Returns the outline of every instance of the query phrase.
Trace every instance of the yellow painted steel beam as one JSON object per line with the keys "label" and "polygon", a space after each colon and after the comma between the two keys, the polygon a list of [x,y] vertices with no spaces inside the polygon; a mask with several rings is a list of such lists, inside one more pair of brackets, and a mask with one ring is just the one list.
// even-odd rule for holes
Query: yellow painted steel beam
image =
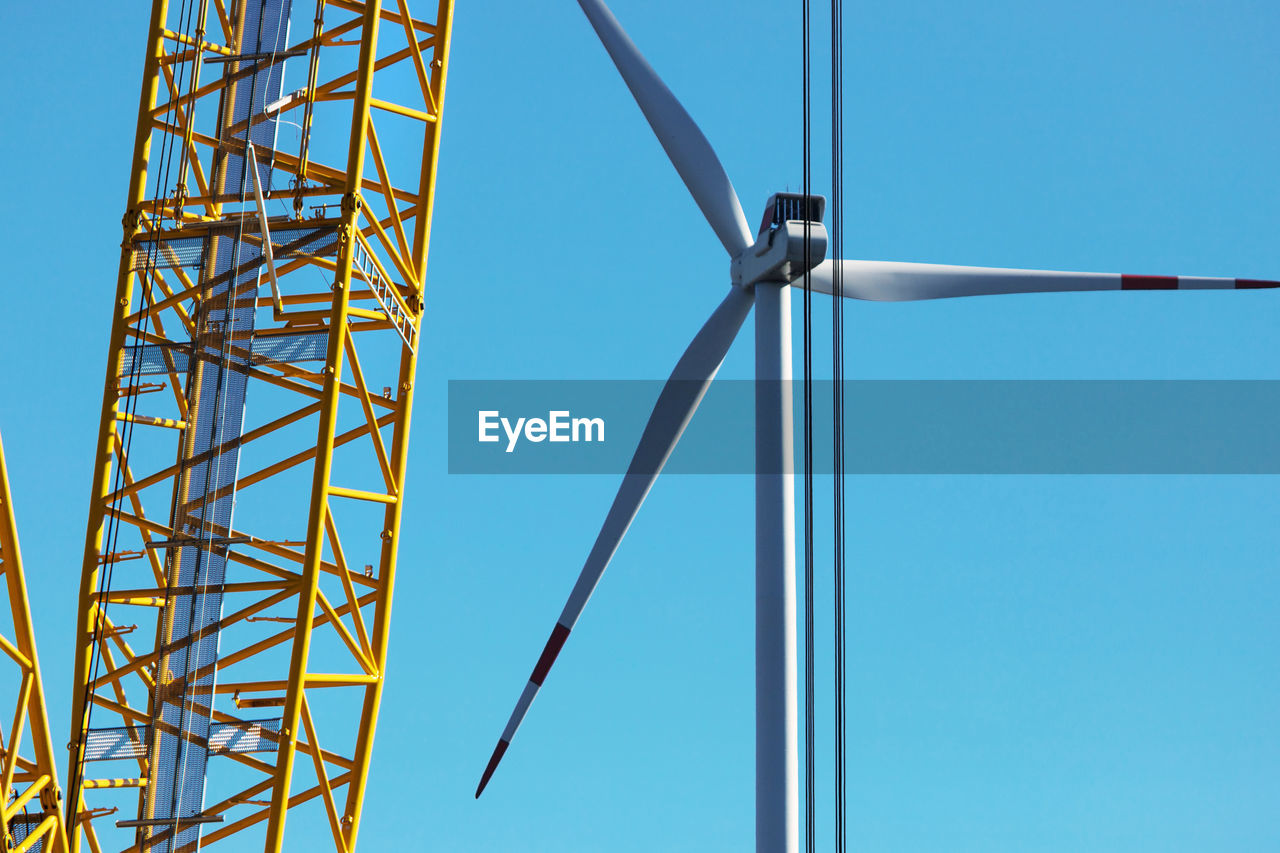
{"label": "yellow painted steel beam", "polygon": [[[100,584],[99,556],[104,550],[104,499],[110,492],[119,398],[119,370],[122,360],[134,281],[133,252],[127,248],[122,251],[118,272],[108,356],[107,376],[103,396],[80,591],[78,596],[73,678],[66,824],[73,828],[69,841],[72,853],[80,851],[80,788],[91,704],[89,700],[99,611],[94,599]],[[149,112],[156,102],[159,85],[159,61],[164,53],[164,25],[168,11],[168,0],[155,0],[148,26],[146,54],[133,158],[130,170],[122,246],[128,247],[139,227],[145,195],[152,141]]]}
{"label": "yellow painted steel beam", "polygon": [[140,415],[127,412],[117,412],[115,418],[119,421],[182,430],[188,428],[188,422],[181,420]]}
{"label": "yellow painted steel beam", "polygon": [[[235,113],[236,91],[270,63],[243,46],[248,1],[199,0],[186,22],[163,0],[153,0],[114,307],[78,606],[67,812],[74,850],[137,850],[165,840],[172,830],[118,830],[114,819],[130,819],[135,794],[139,818],[162,815],[150,806],[163,783],[155,757],[161,735],[202,748],[210,739],[157,717],[157,708],[177,702],[216,725],[279,727],[268,752],[210,754],[199,813],[226,818],[174,853],[220,844],[226,849],[288,850],[289,810],[301,810],[310,826],[328,826],[334,851],[354,853],[363,808],[386,665],[422,308],[453,0],[322,0],[293,3],[309,37],[287,50],[311,69],[324,65],[327,81],[309,73],[307,89],[279,98],[271,113]],[[199,381],[211,371],[245,387],[242,432],[204,439],[222,398]],[[263,185],[264,216],[240,191],[232,162],[244,156],[249,129],[258,159],[274,164],[276,189]],[[225,608],[188,630],[173,620],[176,603],[216,591]],[[266,220],[270,224],[280,299],[254,280]],[[269,132],[271,117],[305,108],[308,140]],[[392,103],[374,78],[399,64],[411,103]],[[209,320],[231,305],[258,310],[254,332]],[[396,123],[396,145],[376,136],[370,116],[373,109],[419,120]],[[195,554],[225,561],[225,579],[182,573]],[[201,471],[237,453],[234,482],[200,481]],[[194,175],[196,196],[165,185],[148,197],[152,177]],[[116,759],[98,730],[134,726]],[[217,635],[219,657],[170,664]],[[236,516],[212,520],[201,508],[219,500],[237,501]],[[12,779],[38,780],[35,769],[15,764]],[[302,199],[311,199],[319,218],[301,218]],[[293,202],[294,218],[277,216],[281,202]],[[84,765],[90,738],[98,764]],[[422,143],[404,144],[403,127]],[[333,161],[345,141],[346,162]]]}
{"label": "yellow painted steel beam", "polygon": [[[35,839],[43,839],[42,849],[54,853],[67,853],[68,841],[61,813],[61,793],[57,780],[58,771],[51,738],[14,511],[3,449],[0,445],[0,567],[3,571],[9,602],[10,619],[6,624],[0,619],[0,639],[6,652],[17,666],[19,681],[18,697],[8,731],[0,732],[0,742],[6,745],[0,782],[0,831],[6,849],[18,848]],[[14,818],[24,813],[25,834],[17,831]],[[23,757],[24,731],[31,744],[31,752]],[[39,815],[39,822],[33,828],[28,821]],[[35,810],[29,819],[25,817],[29,807]]]}
{"label": "yellow painted steel beam", "polygon": [[[392,243],[385,230],[376,217],[366,217],[369,225],[392,260],[394,265],[407,285],[417,291],[419,287],[418,275],[407,266],[407,255],[403,258]],[[377,259],[375,255],[371,255],[374,259],[380,273],[386,281],[390,282],[394,280]],[[369,241],[363,232],[359,232],[358,238],[365,245],[366,249],[370,248]],[[403,308],[409,313],[402,296],[393,288],[398,300]],[[381,159],[375,156],[375,163]],[[371,134],[370,140],[374,139]]]}
{"label": "yellow painted steel beam", "polygon": [[[416,282],[417,276],[404,270],[403,259],[409,257],[411,253],[401,217],[391,189],[394,185],[390,177],[377,135],[375,125],[371,118],[368,129],[370,149],[383,190],[383,194],[390,216],[397,241],[396,245],[400,254],[396,264],[408,280]],[[415,53],[416,60],[420,61],[420,53]],[[392,251],[390,246],[387,251]]]}
{"label": "yellow painted steel beam", "polygon": [[[386,506],[378,575],[383,581],[375,606],[372,642],[375,662],[384,672],[389,644],[389,628],[396,573],[403,500]],[[345,833],[350,846],[354,849],[364,806],[364,796],[371,768],[371,759],[384,682],[381,678],[366,688],[355,752],[356,770],[348,790]],[[440,123],[425,125],[422,168],[420,175],[420,207],[415,218],[414,253],[411,262],[421,277],[425,274],[440,140]],[[399,371],[400,406],[392,444],[392,468],[402,489],[405,481],[409,443],[409,430],[417,362],[417,350],[406,347],[401,352]],[[443,109],[452,26],[453,0],[439,0],[437,13],[438,51],[432,62],[433,73],[432,90],[434,103]]]}
{"label": "yellow painted steel beam", "polygon": [[372,106],[378,109],[394,114],[428,123],[434,122],[438,117],[430,113],[379,99],[372,100]]}
{"label": "yellow painted steel beam", "polygon": [[310,652],[313,614],[316,606],[325,524],[328,513],[328,494],[339,401],[337,386],[342,369],[347,329],[348,298],[351,288],[358,208],[356,203],[362,179],[379,25],[380,0],[365,0],[354,104],[349,135],[347,181],[343,198],[343,222],[339,231],[339,265],[330,317],[326,364],[326,385],[316,443],[316,453],[307,526],[307,548],[303,571],[306,590],[298,596],[298,629],[294,639],[281,731],[285,738],[279,747],[265,848],[266,853],[281,853],[284,841],[284,830],[293,773],[293,764]]}
{"label": "yellow painted steel beam", "polygon": [[201,51],[207,51],[226,56],[231,56],[235,54],[234,50],[226,46],[214,44],[209,42],[203,41],[193,37],[166,29],[162,32],[165,39],[172,40],[190,46],[194,46],[198,45]]}
{"label": "yellow painted steel beam", "polygon": [[87,789],[128,788],[136,788],[145,786],[147,780],[144,778],[105,778],[101,779],[88,779],[83,783],[83,787]]}
{"label": "yellow painted steel beam", "polygon": [[[327,0],[330,4],[350,11],[360,13],[369,0]],[[421,32],[432,33],[437,32],[437,27],[427,22],[416,19],[410,18],[407,23],[414,29]],[[399,14],[387,9],[380,8],[379,13],[380,19],[393,23],[401,23],[406,20]]]}

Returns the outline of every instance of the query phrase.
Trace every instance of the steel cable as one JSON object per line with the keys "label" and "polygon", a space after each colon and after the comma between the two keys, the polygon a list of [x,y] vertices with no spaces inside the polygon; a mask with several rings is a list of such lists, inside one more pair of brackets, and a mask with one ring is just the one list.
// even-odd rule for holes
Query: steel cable
{"label": "steel cable", "polygon": [[834,617],[835,771],[835,840],[837,853],[845,853],[847,848],[846,701],[846,629],[845,481],[844,307],[841,260],[844,254],[843,131],[843,16],[842,0],[831,0],[831,90],[832,221],[833,295],[833,518]]}
{"label": "steel cable", "polygon": [[[101,644],[105,641],[108,597],[112,587],[121,522],[123,496],[120,495],[125,478],[127,462],[132,445],[134,421],[139,395],[131,392],[125,402],[125,420],[116,422],[122,424],[111,451],[119,456],[112,479],[112,502],[108,509],[104,539],[105,550],[99,557],[105,567],[99,581],[95,606],[89,677],[86,681],[81,696],[83,716],[76,743],[77,760],[68,781],[68,791],[75,791],[83,778],[87,735],[91,728],[93,707],[92,694],[102,662]],[[157,265],[160,243],[159,234],[165,219],[164,199],[172,165],[173,133],[165,133],[162,142],[149,227],[156,236],[148,245],[146,259],[138,277],[143,300],[142,323],[135,356],[131,361],[127,387],[132,389],[141,375],[143,352],[149,332],[153,301],[151,277]],[[193,7],[185,0],[181,1],[178,17],[181,33],[189,39]],[[179,63],[178,78],[173,89],[179,93],[185,80],[186,63]],[[175,110],[178,98],[172,94],[164,117],[167,126]],[[79,809],[78,798],[68,805],[74,818]],[[113,353],[113,364],[123,356]],[[117,395],[121,386],[117,379]]]}
{"label": "steel cable", "polygon": [[[814,544],[813,385],[813,356],[810,225],[806,214],[805,237],[805,269],[803,287],[803,402],[804,572],[805,807],[805,836],[807,853],[816,853],[815,741]],[[807,199],[812,190],[812,162],[811,91],[810,0],[802,0],[802,110],[803,164],[802,193]]]}

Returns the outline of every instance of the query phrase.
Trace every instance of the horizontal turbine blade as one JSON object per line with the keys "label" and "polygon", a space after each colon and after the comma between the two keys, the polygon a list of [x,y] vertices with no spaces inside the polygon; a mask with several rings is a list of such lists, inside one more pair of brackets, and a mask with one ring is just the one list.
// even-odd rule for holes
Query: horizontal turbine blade
{"label": "horizontal turbine blade", "polygon": [[[1230,278],[1180,277],[1046,271],[874,261],[842,260],[841,265],[841,290],[844,297],[877,301],[909,301],[971,296],[1028,293],[1127,290],[1247,289],[1280,287],[1280,282]],[[834,261],[826,260],[812,271],[811,286],[815,292],[834,294]]]}
{"label": "horizontal turbine blade", "polygon": [[480,797],[506,751],[550,669],[661,470],[700,403],[753,304],[753,293],[734,286],[687,348],[664,387],[643,432],[637,450],[578,579],[484,771],[475,795]]}
{"label": "horizontal turbine blade", "polygon": [[715,152],[697,125],[629,38],[602,0],[578,0],[580,5],[641,109],[662,146],[709,223],[730,255],[735,257],[752,243],[752,236],[735,190]]}

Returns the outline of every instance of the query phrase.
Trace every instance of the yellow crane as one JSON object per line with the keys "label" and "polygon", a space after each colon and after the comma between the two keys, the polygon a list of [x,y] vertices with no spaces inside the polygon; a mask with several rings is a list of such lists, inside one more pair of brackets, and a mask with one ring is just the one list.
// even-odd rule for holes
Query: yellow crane
{"label": "yellow crane", "polygon": [[281,851],[290,810],[311,812],[313,825],[328,825],[335,851],[355,849],[386,666],[427,258],[448,63],[452,0],[431,0],[422,18],[403,0],[153,0],[125,213],[78,604],[65,810],[70,849],[188,852],[223,841],[225,849]]}
{"label": "yellow crane", "polygon": [[52,745],[13,506],[4,453],[0,445],[0,571],[4,576],[11,620],[6,624],[0,623],[0,650],[17,670],[15,707],[0,716],[0,726],[12,722],[7,729],[0,730],[0,821],[5,851],[65,853],[68,843],[61,813],[62,804],[55,753]]}

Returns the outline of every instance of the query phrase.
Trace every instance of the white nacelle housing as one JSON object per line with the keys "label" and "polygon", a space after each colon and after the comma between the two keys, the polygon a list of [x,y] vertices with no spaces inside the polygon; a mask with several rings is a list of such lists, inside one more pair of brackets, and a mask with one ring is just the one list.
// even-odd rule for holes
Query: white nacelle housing
{"label": "white nacelle housing", "polygon": [[779,193],[770,198],[756,241],[731,262],[731,279],[736,286],[749,287],[761,281],[791,283],[824,260],[829,237],[822,221],[825,204],[824,197]]}

